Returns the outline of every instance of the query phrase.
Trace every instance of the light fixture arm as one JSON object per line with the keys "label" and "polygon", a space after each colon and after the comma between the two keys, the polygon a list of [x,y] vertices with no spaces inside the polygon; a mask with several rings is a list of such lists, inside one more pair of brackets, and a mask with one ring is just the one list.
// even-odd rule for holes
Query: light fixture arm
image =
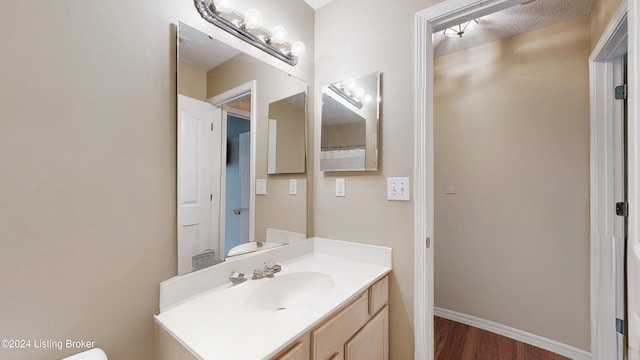
{"label": "light fixture arm", "polygon": [[267,41],[263,41],[259,38],[242,27],[236,26],[235,24],[221,16],[220,16],[212,0],[209,5],[206,0],[194,0],[195,7],[203,18],[210,23],[249,43],[271,55],[285,62],[290,65],[295,66],[298,61],[298,57],[293,55],[289,52],[286,53],[278,48],[274,47]]}

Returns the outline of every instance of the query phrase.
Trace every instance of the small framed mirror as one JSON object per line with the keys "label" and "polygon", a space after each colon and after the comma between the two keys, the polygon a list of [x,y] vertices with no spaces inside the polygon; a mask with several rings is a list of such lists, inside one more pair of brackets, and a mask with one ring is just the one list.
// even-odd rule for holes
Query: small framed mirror
{"label": "small framed mirror", "polygon": [[380,86],[381,72],[375,72],[364,76],[336,82],[323,86],[322,90],[321,141],[321,158],[320,167],[321,171],[378,171],[378,156],[380,108]]}

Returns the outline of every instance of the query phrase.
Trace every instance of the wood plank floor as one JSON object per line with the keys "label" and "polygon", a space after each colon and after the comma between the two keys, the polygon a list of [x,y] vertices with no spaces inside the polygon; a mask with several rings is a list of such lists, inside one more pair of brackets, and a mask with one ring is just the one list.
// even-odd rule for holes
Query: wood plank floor
{"label": "wood plank floor", "polygon": [[439,317],[434,317],[435,339],[435,360],[442,360],[520,360],[565,360],[566,358],[557,354],[487,331]]}

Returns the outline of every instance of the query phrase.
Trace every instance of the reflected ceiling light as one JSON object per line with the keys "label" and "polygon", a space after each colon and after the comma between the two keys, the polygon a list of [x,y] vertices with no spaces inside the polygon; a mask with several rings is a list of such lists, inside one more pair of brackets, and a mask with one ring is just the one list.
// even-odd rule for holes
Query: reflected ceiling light
{"label": "reflected ceiling light", "polygon": [[448,37],[460,37],[476,28],[478,24],[478,19],[473,19],[473,20],[466,22],[460,24],[452,27],[450,27],[444,30],[444,35]]}
{"label": "reflected ceiling light", "polygon": [[299,57],[303,56],[306,50],[304,43],[297,41],[290,44],[287,41],[287,32],[285,28],[281,26],[274,26],[271,31],[263,27],[261,13],[255,9],[250,9],[246,11],[244,15],[235,10],[235,5],[234,0],[194,0],[194,4],[202,17],[209,22],[281,60],[292,66],[297,65]]}

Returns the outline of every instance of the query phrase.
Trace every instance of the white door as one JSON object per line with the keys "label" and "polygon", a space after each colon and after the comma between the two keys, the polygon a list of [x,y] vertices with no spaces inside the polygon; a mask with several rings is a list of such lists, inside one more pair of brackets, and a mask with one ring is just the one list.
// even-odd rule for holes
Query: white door
{"label": "white door", "polygon": [[[214,155],[214,115],[217,109],[211,104],[178,94],[178,125],[177,129],[178,137],[178,173],[177,186],[178,220],[178,275],[191,271],[191,260],[192,256],[207,249],[217,250],[219,241],[217,208],[219,208],[219,175],[214,177],[214,158],[220,154]],[[213,191],[217,181],[217,190]]]}

